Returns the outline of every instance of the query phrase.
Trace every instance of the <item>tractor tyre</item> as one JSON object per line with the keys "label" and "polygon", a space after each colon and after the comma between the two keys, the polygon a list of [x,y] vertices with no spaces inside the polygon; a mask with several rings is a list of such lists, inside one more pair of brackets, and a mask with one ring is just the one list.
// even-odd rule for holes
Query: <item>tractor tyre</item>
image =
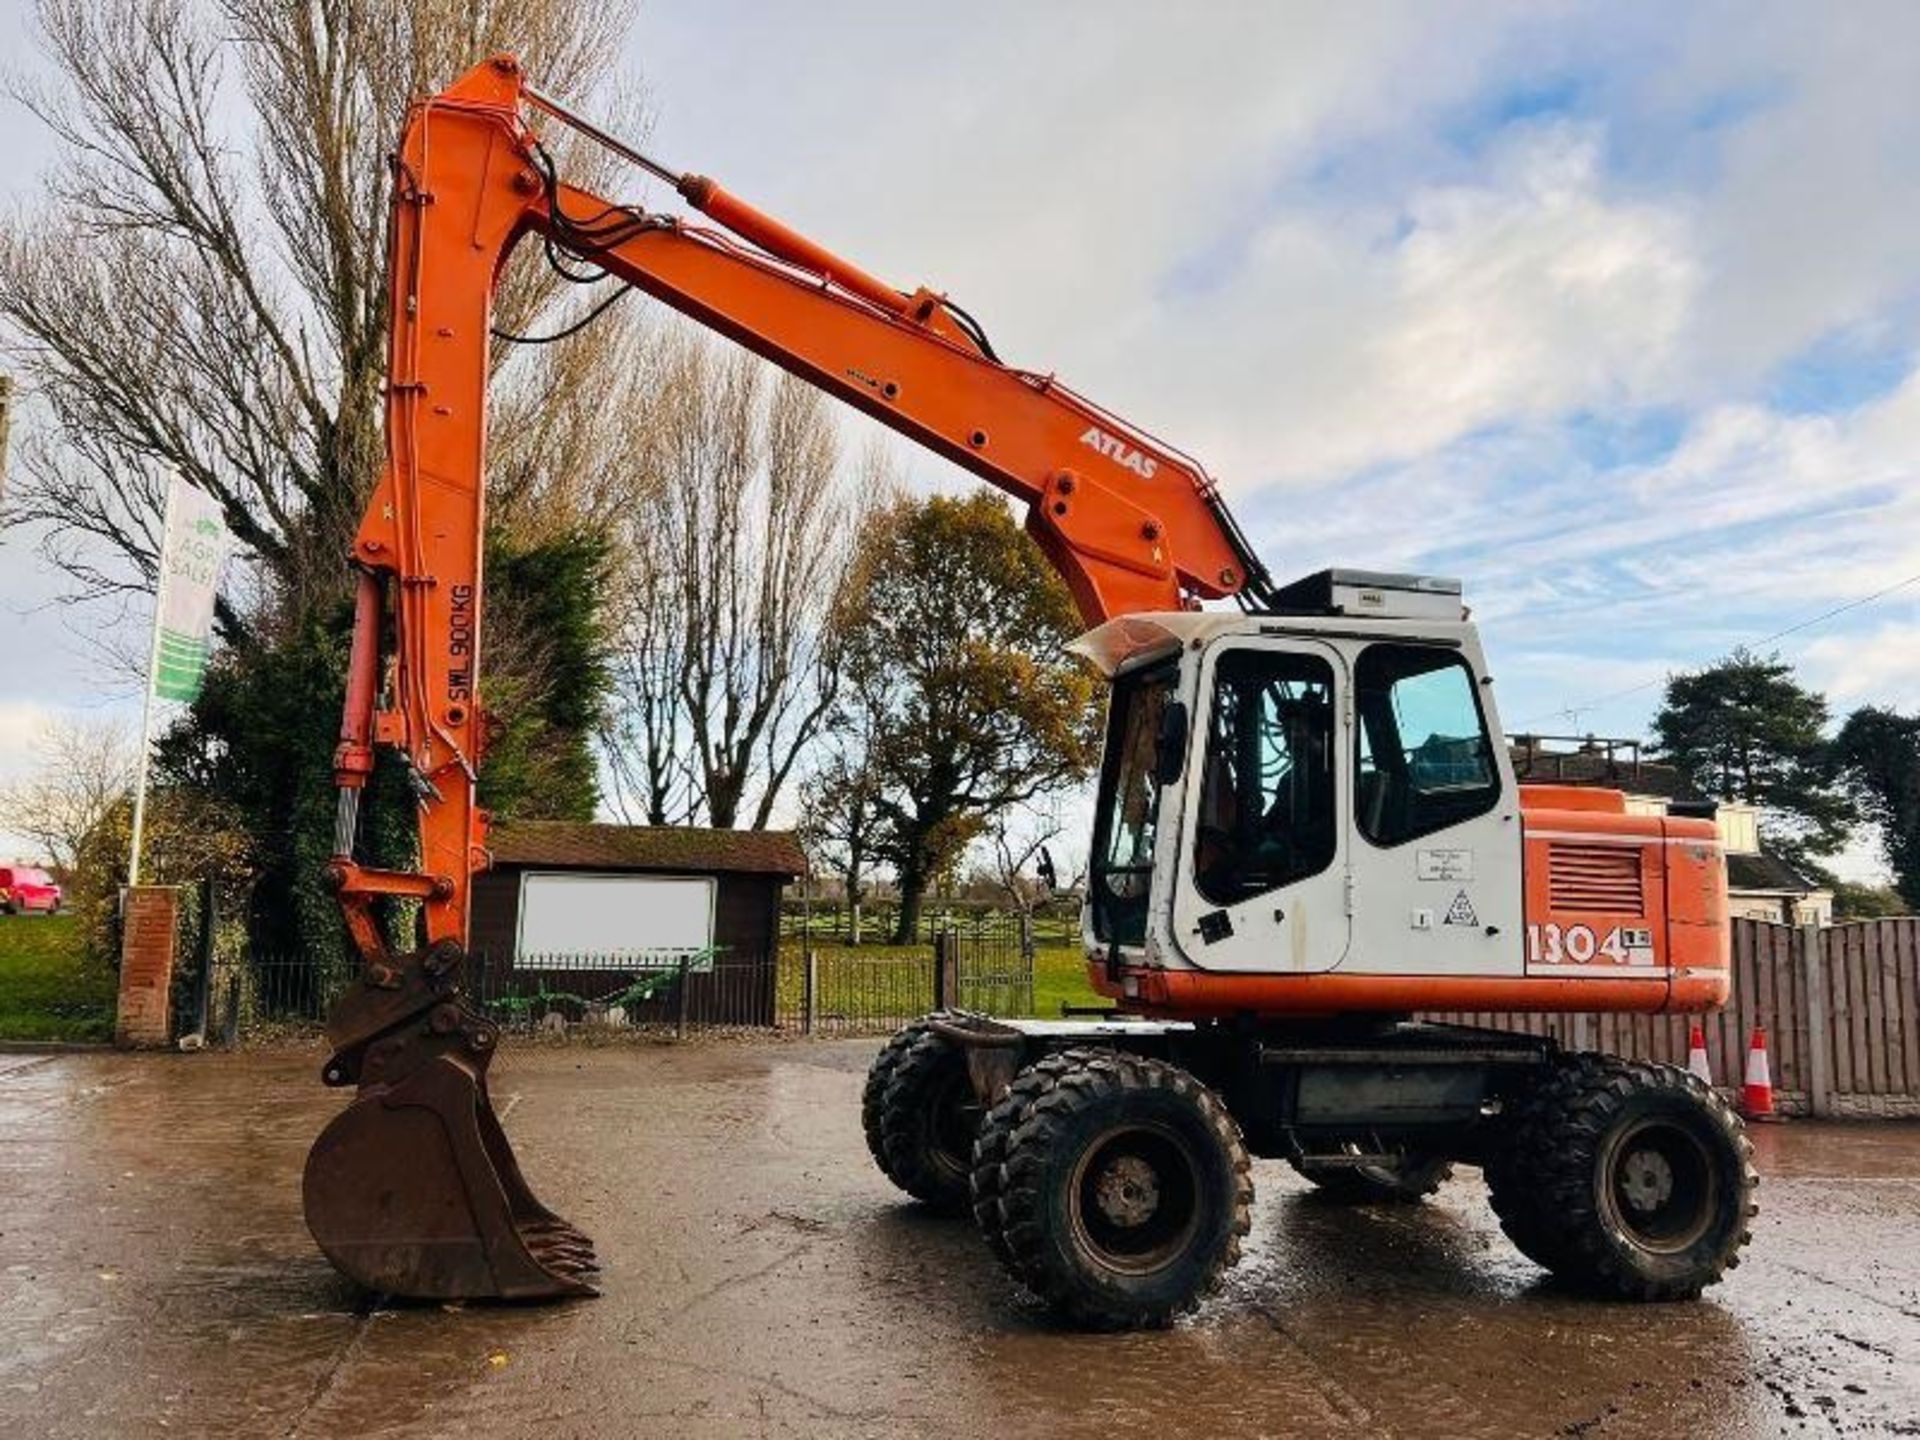
{"label": "tractor tyre", "polygon": [[1491,1207],[1508,1239],[1525,1257],[1549,1271],[1558,1273],[1566,1259],[1556,1228],[1550,1222],[1550,1208],[1543,1181],[1530,1162],[1534,1155],[1551,1151],[1552,1139],[1546,1134],[1545,1097],[1553,1088],[1550,1078],[1510,1102],[1507,1132],[1495,1145],[1482,1165]]}
{"label": "tractor tyre", "polygon": [[1165,1325],[1211,1292],[1239,1257],[1240,1239],[1249,1230],[1252,1193],[1249,1159],[1234,1120],[1208,1088],[1173,1064],[1115,1051],[1070,1051],[1029,1069],[1033,1094],[1003,1143],[997,1203],[1009,1272],[1061,1317],[1090,1329],[1111,1330]]}
{"label": "tractor tyre", "polygon": [[1504,1167],[1489,1167],[1496,1195],[1504,1188],[1530,1252],[1569,1286],[1603,1297],[1651,1302],[1693,1299],[1739,1263],[1739,1250],[1750,1241],[1757,1177],[1751,1165],[1752,1148],[1739,1118],[1713,1088],[1680,1068],[1588,1054],[1564,1060],[1538,1092]]}
{"label": "tractor tyre", "polygon": [[1330,1202],[1344,1204],[1415,1204],[1431,1196],[1451,1176],[1453,1167],[1447,1159],[1414,1153],[1403,1156],[1395,1163],[1359,1166],[1316,1164],[1309,1160],[1289,1159],[1293,1169],[1316,1186],[1317,1194]]}
{"label": "tractor tyre", "polygon": [[1011,1268],[1013,1261],[1004,1234],[1004,1217],[1001,1200],[1007,1146],[1015,1130],[1024,1121],[1033,1101],[1053,1086],[1061,1075],[1082,1063],[1094,1051],[1078,1050],[1047,1054],[1020,1071],[982,1119],[974,1144],[971,1189],[973,1215],[984,1240],[1001,1265]]}
{"label": "tractor tyre", "polygon": [[870,1066],[863,1096],[862,1117],[868,1148],[882,1172],[907,1194],[944,1213],[964,1213],[969,1203],[973,1142],[982,1107],[975,1101],[963,1050],[931,1029],[931,1021],[951,1018],[943,1011],[904,1026],[892,1037]]}

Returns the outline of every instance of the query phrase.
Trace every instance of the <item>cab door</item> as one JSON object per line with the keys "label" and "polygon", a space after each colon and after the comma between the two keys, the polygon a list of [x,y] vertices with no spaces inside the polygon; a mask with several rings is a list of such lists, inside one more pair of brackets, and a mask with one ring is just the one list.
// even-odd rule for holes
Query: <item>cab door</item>
{"label": "cab door", "polygon": [[1354,726],[1355,821],[1351,860],[1355,932],[1348,973],[1454,976],[1519,976],[1523,970],[1522,840],[1517,793],[1475,645],[1381,641],[1359,647],[1352,658]]}
{"label": "cab door", "polygon": [[1345,662],[1333,647],[1309,641],[1261,637],[1213,646],[1203,656],[1197,696],[1199,710],[1188,762],[1171,918],[1175,942],[1191,964],[1206,970],[1246,973],[1304,973],[1334,969],[1348,951],[1350,922],[1346,898],[1351,763],[1340,701],[1346,684]]}

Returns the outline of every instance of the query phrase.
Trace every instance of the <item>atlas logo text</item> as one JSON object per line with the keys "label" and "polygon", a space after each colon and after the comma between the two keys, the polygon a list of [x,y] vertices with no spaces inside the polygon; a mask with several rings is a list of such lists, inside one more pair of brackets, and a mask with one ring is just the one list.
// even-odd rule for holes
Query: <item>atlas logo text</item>
{"label": "atlas logo text", "polygon": [[1156,461],[1139,450],[1095,427],[1089,427],[1080,438],[1081,442],[1144,478],[1152,478],[1156,470]]}

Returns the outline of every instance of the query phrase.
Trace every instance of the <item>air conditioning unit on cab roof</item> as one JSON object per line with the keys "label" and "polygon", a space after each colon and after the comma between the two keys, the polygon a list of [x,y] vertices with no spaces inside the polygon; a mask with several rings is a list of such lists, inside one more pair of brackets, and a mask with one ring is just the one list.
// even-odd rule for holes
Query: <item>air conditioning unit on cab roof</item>
{"label": "air conditioning unit on cab roof", "polygon": [[1336,568],[1318,572],[1288,584],[1277,593],[1277,613],[1432,619],[1458,621],[1467,617],[1459,579]]}

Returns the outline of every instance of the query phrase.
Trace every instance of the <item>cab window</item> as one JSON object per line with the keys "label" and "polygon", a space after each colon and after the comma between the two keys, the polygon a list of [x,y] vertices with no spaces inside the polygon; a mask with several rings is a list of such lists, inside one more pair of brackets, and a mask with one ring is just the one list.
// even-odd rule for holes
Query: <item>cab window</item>
{"label": "cab window", "polygon": [[1232,904],[1319,873],[1332,865],[1337,849],[1335,802],[1333,672],[1327,661],[1307,654],[1245,649],[1228,652],[1216,663],[1194,837],[1195,883],[1202,896],[1219,905]]}
{"label": "cab window", "polygon": [[1438,831],[1490,810],[1500,797],[1499,775],[1473,677],[1463,658],[1453,651],[1424,646],[1381,644],[1365,649],[1355,667],[1357,822],[1362,834],[1379,846],[1394,846]]}
{"label": "cab window", "polygon": [[1173,667],[1165,666],[1121,678],[1115,685],[1110,709],[1103,777],[1097,811],[1090,881],[1094,933],[1101,942],[1139,946],[1145,938],[1157,826],[1160,788],[1153,774],[1155,746],[1178,674]]}

